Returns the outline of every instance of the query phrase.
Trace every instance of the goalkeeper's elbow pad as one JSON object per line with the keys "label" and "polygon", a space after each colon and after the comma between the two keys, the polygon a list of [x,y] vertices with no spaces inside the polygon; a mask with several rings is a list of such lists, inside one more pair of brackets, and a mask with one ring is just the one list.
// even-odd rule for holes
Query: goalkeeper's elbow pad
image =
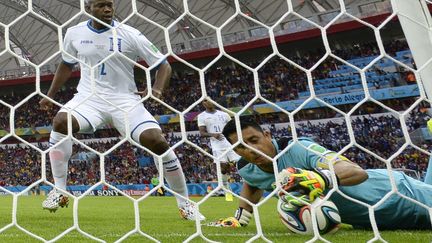
{"label": "goalkeeper's elbow pad", "polygon": [[250,223],[249,222],[253,215],[252,213],[243,208],[240,207],[236,210],[235,217],[239,222],[242,226],[246,226]]}

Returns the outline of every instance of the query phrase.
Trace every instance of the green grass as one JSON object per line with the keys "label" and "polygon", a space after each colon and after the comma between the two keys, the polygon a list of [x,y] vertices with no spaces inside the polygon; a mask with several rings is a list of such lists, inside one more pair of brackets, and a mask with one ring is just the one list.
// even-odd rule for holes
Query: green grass
{"label": "green grass", "polygon": [[[133,203],[124,197],[87,197],[79,202],[78,217],[80,228],[84,231],[108,242],[114,242],[133,229],[135,224]],[[150,197],[139,204],[141,230],[162,242],[181,242],[197,231],[195,222],[181,220],[173,197]],[[59,234],[73,225],[73,200],[68,208],[59,210],[55,213],[50,213],[41,209],[40,205],[44,198],[37,196],[19,197],[18,204],[17,222],[20,226],[48,240],[52,239]],[[276,199],[271,199],[260,208],[260,216],[265,237],[274,242],[304,242],[312,238],[311,236],[303,236],[290,233],[280,221],[275,211]],[[256,233],[255,223],[253,222],[246,228],[217,228],[202,226],[202,231],[205,237],[212,240],[222,242],[243,242],[253,237]],[[227,203],[223,198],[209,198],[200,208],[209,221],[232,215],[238,205],[236,201]],[[387,242],[403,242],[409,243],[432,242],[432,231],[384,231],[380,234]],[[331,235],[324,235],[324,238],[332,242],[351,243],[368,241],[374,237],[372,231],[363,231],[350,229],[346,227]],[[0,233],[0,242],[41,242],[26,234],[15,226]],[[12,222],[12,197],[3,195],[0,199],[0,229]],[[74,230],[59,240],[59,242],[95,242]],[[151,242],[150,240],[140,235],[134,234],[123,242]],[[191,242],[206,242],[201,238],[196,238]],[[265,242],[260,239],[254,242]],[[201,198],[192,198],[196,201]]]}

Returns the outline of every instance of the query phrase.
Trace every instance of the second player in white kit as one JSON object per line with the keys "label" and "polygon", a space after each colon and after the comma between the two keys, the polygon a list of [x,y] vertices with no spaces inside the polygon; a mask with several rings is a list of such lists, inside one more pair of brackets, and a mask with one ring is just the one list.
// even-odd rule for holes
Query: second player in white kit
{"label": "second player in white kit", "polygon": [[[200,113],[197,118],[197,123],[202,137],[209,137],[213,156],[215,157],[215,162],[221,162],[222,177],[223,183],[225,187],[229,188],[228,179],[231,165],[227,162],[235,162],[241,158],[231,149],[231,145],[228,141],[222,134],[223,129],[226,123],[228,123],[231,119],[228,113],[216,109],[214,105],[209,100],[204,100],[202,103],[206,110]],[[231,201],[232,194],[226,194],[227,200]],[[228,151],[224,156],[223,153],[227,151]]]}
{"label": "second player in white kit", "polygon": [[[231,120],[231,117],[225,112],[216,109],[213,113],[205,111],[198,115],[198,127],[205,127],[207,133],[215,135],[209,137],[212,153],[217,159],[223,163],[226,162],[233,162],[238,161],[239,157],[234,151],[230,150],[231,144],[227,140],[221,133],[226,123]],[[230,151],[222,156],[223,153],[228,150]]]}

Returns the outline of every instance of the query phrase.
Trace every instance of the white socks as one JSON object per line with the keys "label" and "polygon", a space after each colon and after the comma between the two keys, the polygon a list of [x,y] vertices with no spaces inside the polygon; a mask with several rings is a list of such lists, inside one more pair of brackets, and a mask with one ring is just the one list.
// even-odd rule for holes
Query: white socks
{"label": "white socks", "polygon": [[[186,198],[188,198],[188,190],[186,184],[185,177],[179,160],[171,148],[170,151],[167,155],[162,158],[164,176],[169,186],[172,190]],[[185,203],[186,200],[182,198],[176,196],[177,204],[180,206]],[[158,161],[156,157],[154,157],[155,164],[159,171],[159,166]]]}
{"label": "white socks", "polygon": [[[72,154],[72,143],[71,139],[68,139],[58,144],[50,150],[49,154],[52,172],[56,188],[57,187],[66,190],[68,170],[68,162]],[[164,176],[168,184],[171,189],[185,198],[188,198],[188,192],[185,179],[181,165],[177,157],[171,148],[170,152],[162,158],[163,166]],[[50,145],[53,146],[68,135],[66,135],[52,131],[50,135]],[[186,200],[176,196],[178,206],[180,206],[184,204]],[[155,160],[156,167],[158,167],[157,157]]]}
{"label": "white socks", "polygon": [[[68,166],[68,162],[71,156],[72,152],[72,143],[71,139],[68,139],[58,144],[50,150],[49,154],[52,172],[55,184],[55,186],[61,189],[66,190]],[[53,146],[68,135],[66,135],[53,131],[51,131],[49,143],[50,143],[50,146]]]}

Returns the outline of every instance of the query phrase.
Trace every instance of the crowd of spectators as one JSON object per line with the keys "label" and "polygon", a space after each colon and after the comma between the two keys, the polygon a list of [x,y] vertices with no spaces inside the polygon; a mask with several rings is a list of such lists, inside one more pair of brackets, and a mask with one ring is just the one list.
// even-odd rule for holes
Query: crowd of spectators
{"label": "crowd of spectators", "polygon": [[[33,127],[48,126],[52,124],[52,119],[59,109],[59,107],[55,105],[51,109],[47,111],[43,111],[39,109],[38,103],[42,96],[35,95],[25,102],[16,107],[14,119],[15,124],[15,128],[22,128]],[[21,93],[17,92],[12,92],[10,93],[6,93],[0,94],[0,100],[12,106],[18,105],[22,101],[26,98],[28,94]],[[11,110],[7,106],[0,104],[0,130],[9,130],[9,117]],[[68,87],[64,87],[59,93],[56,97],[56,101],[60,103],[60,104],[64,104],[72,98],[74,93],[75,93],[74,88]]]}
{"label": "crowd of spectators", "polygon": [[[255,96],[254,77],[252,72],[236,63],[215,64],[206,72],[204,77],[207,94],[222,106],[227,107],[243,106]],[[352,126],[357,144],[387,160],[405,142],[399,120],[391,115],[374,116],[363,115],[352,119]],[[299,93],[308,90],[308,84],[305,72],[283,60],[278,58],[271,58],[258,72],[260,94],[265,98],[274,102],[298,99]],[[152,157],[141,149],[126,142],[122,144],[103,159],[106,181],[112,184],[148,184],[151,178],[158,173],[153,163],[144,165],[138,163],[139,158]],[[41,178],[41,155],[35,150],[27,146],[11,145],[0,147],[0,186],[28,185]],[[161,99],[176,109],[182,112],[202,96],[198,72],[174,71],[170,86],[165,91]],[[315,141],[332,150],[339,151],[350,142],[347,125],[335,121],[297,123],[296,129],[299,136],[312,137]],[[216,169],[211,157],[206,156],[189,144],[183,144],[174,149],[181,161],[188,183],[217,180]],[[69,185],[94,184],[100,180],[100,157],[79,145],[74,145],[74,154],[69,164]],[[49,126],[59,107],[55,106],[51,111],[40,111],[37,104],[41,97],[36,95],[15,109],[15,128]],[[421,172],[426,170],[428,156],[409,146],[404,152],[391,161],[393,168],[406,168]],[[380,51],[372,44],[363,44],[331,51],[336,55],[346,60],[378,55]],[[347,150],[344,155],[359,164],[364,168],[384,168],[386,164],[364,151],[357,145]],[[331,77],[331,71],[339,70],[341,63],[329,57],[312,72],[313,80],[323,79]],[[277,129],[273,124],[282,122],[279,115],[269,114],[262,117],[261,123],[271,125],[270,130],[275,137],[291,136],[289,125]],[[302,67],[309,68],[315,65],[322,56],[319,52],[299,54],[287,57]],[[417,111],[406,120],[410,131],[422,127],[430,117],[424,112]],[[120,141],[116,138],[96,141],[88,141],[85,143],[96,151],[104,152]],[[154,115],[172,114],[174,112],[153,100],[147,100],[144,105]],[[7,104],[16,105],[28,95],[18,92],[0,94],[0,99]],[[7,106],[0,104],[0,130],[10,130],[9,120],[10,110]],[[404,40],[385,43],[385,49],[391,55],[409,48]],[[63,104],[72,98],[75,91],[75,85],[65,87],[57,94],[56,100]],[[113,129],[98,130],[96,136],[83,134],[74,136],[79,139],[85,139],[97,137],[116,137],[120,135]],[[181,139],[174,131],[180,131],[174,126],[163,126],[168,140],[172,146]],[[198,135],[189,134],[188,140],[210,153],[207,142]],[[232,182],[241,180],[234,166],[230,174]],[[195,122],[187,124],[187,131],[197,130]],[[48,179],[52,181],[48,157],[46,167]],[[432,148],[431,144],[425,143],[420,146],[429,152]],[[47,150],[46,143],[38,143],[38,148]],[[202,106],[196,106],[192,111],[201,111]],[[383,70],[372,69],[378,76]],[[249,67],[258,64],[251,61]],[[36,136],[29,136],[31,140]]]}
{"label": "crowd of spectators", "polygon": [[[231,61],[223,63],[215,63],[205,74],[205,87],[208,95],[222,106],[227,107],[245,106],[255,95],[254,78],[251,71]],[[275,57],[269,60],[263,67],[258,70],[258,74],[260,93],[266,99],[275,102],[298,99],[300,93],[308,90],[307,74],[298,68],[279,58]],[[161,99],[169,105],[182,112],[202,96],[198,73],[194,71],[174,70],[170,86],[166,89]],[[49,111],[41,111],[37,104],[41,97],[36,95],[16,109],[14,122],[16,128],[25,127],[36,127],[50,125],[59,107],[55,106]],[[342,58],[348,60],[363,57],[378,55],[380,51],[372,44],[364,44],[360,46],[355,45],[350,48],[333,49],[333,53]],[[339,69],[342,64],[333,58],[328,58],[312,72],[313,80],[317,80],[332,77],[331,72]],[[302,67],[310,68],[322,57],[322,53],[310,51],[301,55],[294,55],[287,57]],[[172,110],[153,100],[146,100],[145,104],[147,109],[155,115],[173,114]],[[27,94],[15,92],[0,94],[0,100],[11,105],[15,105],[26,98]],[[54,97],[62,105],[72,98],[77,84],[73,81],[71,86],[66,87]],[[390,55],[398,51],[409,50],[405,41],[392,41],[384,44]],[[0,129],[8,130],[10,109],[6,106],[0,104]],[[383,76],[382,70],[373,67],[370,71]],[[384,88],[380,84],[374,81],[375,88]],[[341,88],[341,92],[350,92],[345,88]],[[256,66],[253,60],[248,66]],[[145,81],[139,80],[140,88]],[[401,79],[411,74],[400,75]],[[197,112],[201,107],[194,107]],[[394,83],[404,83],[401,80]]]}
{"label": "crowd of spectators", "polygon": [[[402,132],[399,120],[389,114],[375,115],[366,115],[359,116],[352,119],[352,126],[357,144],[369,150],[382,158],[387,159],[395,153],[405,141]],[[158,173],[154,163],[139,165],[138,160],[143,157],[151,157],[148,153],[125,141],[104,158],[106,181],[112,184],[148,184],[152,177]],[[28,185],[41,178],[41,156],[37,151],[25,146],[9,147],[0,148],[0,185]],[[346,124],[337,120],[315,120],[315,121],[296,123],[296,129],[298,136],[310,137],[315,141],[332,150],[339,151],[349,144],[348,130]],[[188,183],[198,183],[206,181],[214,181],[217,177],[215,165],[211,157],[207,156],[191,145],[184,143],[175,149],[183,167]],[[68,181],[69,185],[92,185],[100,180],[100,157],[82,146],[75,143],[72,157],[69,163],[69,170]],[[413,170],[422,174],[427,170],[428,155],[412,147],[408,146],[402,153],[391,161],[392,168],[401,168]],[[363,150],[358,146],[352,146],[343,155],[365,168],[386,168],[386,164]],[[407,120],[408,131],[413,131],[425,124],[430,117],[426,112],[419,111],[414,113]],[[105,139],[105,141],[92,141],[85,143],[91,148],[102,153],[118,143],[120,139]],[[291,135],[291,130],[288,123],[276,129],[273,123],[268,123],[271,134],[276,138]],[[188,140],[200,147],[206,152],[210,152],[207,142],[196,133],[188,135]],[[176,144],[181,138],[180,134],[170,133],[166,135],[170,145]],[[425,141],[416,145],[427,151],[432,151],[432,143]],[[233,166],[230,175],[232,181],[238,181],[242,180]],[[47,157],[47,177],[51,180],[50,165]],[[46,145],[40,145],[41,149],[47,149]]]}

